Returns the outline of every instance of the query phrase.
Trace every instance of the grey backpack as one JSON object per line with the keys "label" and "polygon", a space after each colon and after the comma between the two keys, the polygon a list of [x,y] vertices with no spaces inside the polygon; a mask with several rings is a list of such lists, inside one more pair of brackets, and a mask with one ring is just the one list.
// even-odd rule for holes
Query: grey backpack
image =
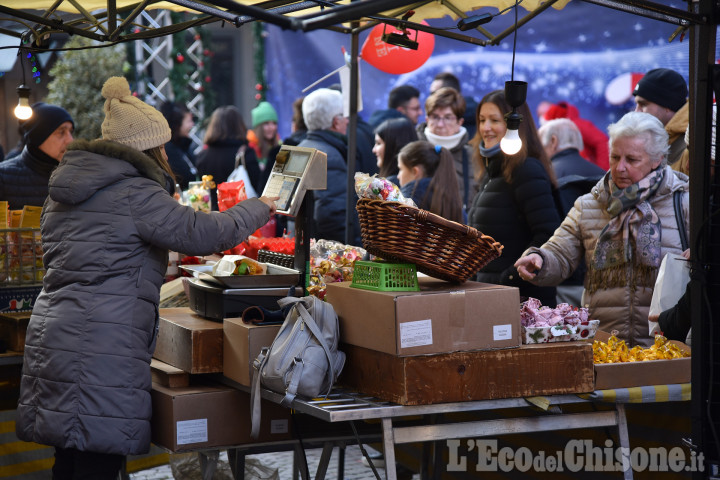
{"label": "grey backpack", "polygon": [[339,339],[339,322],[332,305],[309,295],[303,298],[287,297],[277,301],[281,308],[291,305],[283,323],[271,346],[263,348],[255,361],[251,399],[252,436],[257,437],[260,425],[260,386],[285,395],[280,404],[289,408],[297,394],[308,397],[327,396],[344,366],[345,354],[337,350]]}

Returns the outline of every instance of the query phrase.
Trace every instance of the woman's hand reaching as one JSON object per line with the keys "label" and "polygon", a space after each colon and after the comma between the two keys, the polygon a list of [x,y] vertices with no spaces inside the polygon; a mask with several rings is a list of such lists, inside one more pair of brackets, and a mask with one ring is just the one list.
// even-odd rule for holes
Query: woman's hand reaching
{"label": "woman's hand reaching", "polygon": [[275,201],[279,199],[279,197],[267,197],[263,196],[259,198],[259,200],[266,204],[270,209],[270,216],[274,215],[275,214],[277,210],[277,205],[276,207]]}
{"label": "woman's hand reaching", "polygon": [[528,281],[532,280],[536,275],[538,271],[542,268],[543,262],[543,258],[539,255],[533,252],[532,254],[522,257],[516,261],[514,265],[517,269],[518,273],[523,280]]}

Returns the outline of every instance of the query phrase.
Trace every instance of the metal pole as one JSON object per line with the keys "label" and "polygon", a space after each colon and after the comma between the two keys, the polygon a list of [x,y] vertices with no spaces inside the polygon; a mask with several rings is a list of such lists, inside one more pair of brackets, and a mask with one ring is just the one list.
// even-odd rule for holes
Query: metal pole
{"label": "metal pole", "polygon": [[354,228],[355,224],[354,220],[356,213],[355,200],[354,177],[357,160],[357,156],[358,92],[359,79],[358,70],[359,42],[359,35],[354,28],[351,35],[350,84],[350,90],[349,94],[350,104],[350,115],[348,129],[347,188],[346,205],[345,234],[345,244],[355,244]]}

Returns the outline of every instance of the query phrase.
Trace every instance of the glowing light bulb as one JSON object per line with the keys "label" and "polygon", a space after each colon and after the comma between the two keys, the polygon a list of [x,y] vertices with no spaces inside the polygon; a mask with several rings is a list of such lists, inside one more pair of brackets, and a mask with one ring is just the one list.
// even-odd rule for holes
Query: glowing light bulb
{"label": "glowing light bulb", "polygon": [[501,150],[505,153],[509,155],[513,155],[519,152],[522,146],[522,141],[519,136],[519,133],[517,129],[508,129],[505,135],[501,140],[500,144]]}
{"label": "glowing light bulb", "polygon": [[19,98],[18,104],[14,110],[14,114],[18,119],[23,120],[27,120],[32,116],[33,112],[29,102],[30,90],[27,86],[22,85],[16,88]]}

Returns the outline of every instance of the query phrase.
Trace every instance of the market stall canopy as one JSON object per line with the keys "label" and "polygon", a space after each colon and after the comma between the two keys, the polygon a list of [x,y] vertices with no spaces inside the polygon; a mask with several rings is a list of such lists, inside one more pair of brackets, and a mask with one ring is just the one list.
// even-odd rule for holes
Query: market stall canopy
{"label": "market stall canopy", "polygon": [[[167,35],[190,27],[221,20],[238,27],[246,23],[258,20],[277,25],[283,28],[300,31],[310,31],[322,28],[336,29],[349,33],[353,30],[347,22],[361,22],[363,28],[368,28],[380,22],[428,32],[483,46],[496,44],[514,30],[548,8],[562,9],[570,0],[522,0],[517,3],[527,11],[516,26],[495,35],[483,28],[477,12],[485,8],[497,9],[502,14],[516,5],[516,0],[361,0],[297,1],[289,0],[243,1],[221,0],[198,2],[187,0],[160,1],[106,0],[92,0],[80,2],[73,0],[6,0],[0,7],[0,33],[20,38],[30,32],[32,37],[23,40],[33,40],[39,48],[51,33],[62,32],[86,37],[108,44],[124,41],[139,40]],[[644,0],[622,2],[615,0],[583,0],[683,26],[705,23],[706,19],[687,11]],[[143,11],[167,9],[198,14],[197,18],[170,26],[141,25],[136,19]],[[423,20],[443,17],[468,22],[456,31],[436,28],[421,24]],[[486,12],[484,18],[495,16]]]}

